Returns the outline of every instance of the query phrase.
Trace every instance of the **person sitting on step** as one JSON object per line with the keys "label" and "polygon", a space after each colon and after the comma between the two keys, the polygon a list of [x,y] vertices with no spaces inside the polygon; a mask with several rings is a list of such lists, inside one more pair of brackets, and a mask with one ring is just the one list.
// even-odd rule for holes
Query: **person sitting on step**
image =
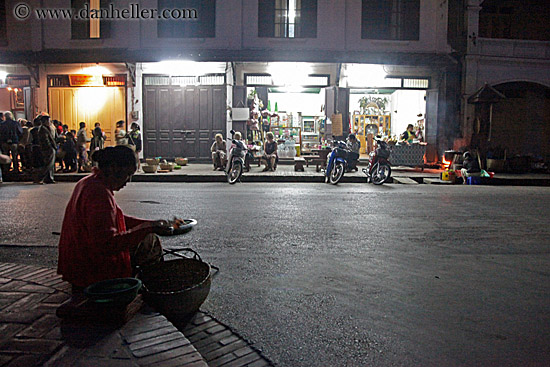
{"label": "person sitting on step", "polygon": [[213,167],[213,171],[218,170],[223,171],[226,164],[227,158],[227,152],[226,143],[223,138],[222,134],[219,133],[215,135],[215,140],[211,147],[211,152],[214,169]]}
{"label": "person sitting on step", "polygon": [[266,136],[266,140],[264,149],[264,153],[262,159],[262,163],[264,163],[265,167],[262,171],[275,171],[278,160],[277,149],[278,149],[277,144],[274,140],[274,136],[272,132],[267,132]]}

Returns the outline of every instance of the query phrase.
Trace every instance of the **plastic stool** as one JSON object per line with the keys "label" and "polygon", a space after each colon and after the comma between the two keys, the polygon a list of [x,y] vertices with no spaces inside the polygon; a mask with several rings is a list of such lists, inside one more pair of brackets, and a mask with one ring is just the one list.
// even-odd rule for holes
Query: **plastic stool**
{"label": "plastic stool", "polygon": [[481,181],[481,177],[477,176],[471,176],[467,178],[467,184],[470,185],[480,185]]}

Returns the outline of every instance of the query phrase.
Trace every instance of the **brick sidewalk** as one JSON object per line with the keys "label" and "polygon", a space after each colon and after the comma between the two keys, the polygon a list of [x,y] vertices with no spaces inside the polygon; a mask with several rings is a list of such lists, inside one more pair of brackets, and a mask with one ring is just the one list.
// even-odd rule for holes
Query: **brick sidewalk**
{"label": "brick sidewalk", "polygon": [[65,321],[56,316],[56,309],[70,298],[70,285],[62,280],[54,269],[10,263],[0,263],[0,366],[105,366],[128,367],[148,366],[217,367],[259,367],[274,366],[262,354],[227,326],[221,323],[211,316],[199,311],[181,332],[162,315],[145,305],[122,327],[92,324],[77,324]]}
{"label": "brick sidewalk", "polygon": [[69,298],[70,285],[62,280],[54,269],[6,263],[0,263],[0,366],[7,366],[129,366],[168,366],[207,367],[208,365],[186,337],[180,332],[163,316],[145,307],[123,326],[116,329],[105,326],[78,326],[67,324],[55,315],[56,309]]}

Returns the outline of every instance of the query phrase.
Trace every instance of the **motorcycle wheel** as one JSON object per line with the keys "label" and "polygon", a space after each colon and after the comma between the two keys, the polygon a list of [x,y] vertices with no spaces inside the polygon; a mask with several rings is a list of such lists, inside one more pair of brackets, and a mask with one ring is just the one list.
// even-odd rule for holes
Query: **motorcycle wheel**
{"label": "motorcycle wheel", "polygon": [[330,173],[329,178],[329,182],[334,185],[338,184],[338,183],[343,176],[344,174],[344,164],[340,162],[334,164],[334,166]]}
{"label": "motorcycle wheel", "polygon": [[239,161],[234,161],[230,170],[227,174],[227,180],[229,184],[233,184],[237,182],[242,174],[243,170],[243,167],[241,162]]}
{"label": "motorcycle wheel", "polygon": [[373,184],[378,185],[380,185],[384,183],[390,178],[391,174],[391,168],[390,166],[386,164],[381,164],[383,165],[378,165],[378,166],[373,172],[372,176],[372,180]]}

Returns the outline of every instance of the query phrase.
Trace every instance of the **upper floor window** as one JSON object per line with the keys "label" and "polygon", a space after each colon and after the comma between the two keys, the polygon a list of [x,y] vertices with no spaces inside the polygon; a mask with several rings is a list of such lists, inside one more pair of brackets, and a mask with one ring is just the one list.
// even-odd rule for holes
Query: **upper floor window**
{"label": "upper floor window", "polygon": [[317,0],[259,0],[258,17],[258,37],[293,38],[316,38],[317,34]]}
{"label": "upper floor window", "polygon": [[211,38],[215,37],[215,20],[216,14],[215,10],[216,4],[216,0],[158,0],[158,9],[160,13],[164,11],[170,14],[169,19],[158,20],[157,25],[158,38]]}
{"label": "upper floor window", "polygon": [[396,40],[419,40],[419,35],[420,5],[420,0],[362,0],[361,39]]}
{"label": "upper floor window", "polygon": [[0,0],[0,46],[4,46],[7,45],[7,40],[6,11],[6,7],[5,0]]}
{"label": "upper floor window", "polygon": [[91,39],[110,38],[110,19],[101,19],[101,9],[107,10],[110,0],[71,0],[71,8],[77,11],[88,8],[90,14],[94,13],[100,16],[94,16],[90,15],[87,19],[71,19],[71,39]]}

